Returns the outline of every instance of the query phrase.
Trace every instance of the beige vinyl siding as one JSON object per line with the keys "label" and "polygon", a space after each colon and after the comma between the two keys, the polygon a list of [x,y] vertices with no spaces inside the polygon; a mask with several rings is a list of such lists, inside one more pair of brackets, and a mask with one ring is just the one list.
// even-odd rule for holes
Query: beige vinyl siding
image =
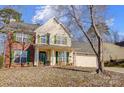
{"label": "beige vinyl siding", "polygon": [[[46,35],[48,32],[50,35],[50,45],[54,45],[65,46],[71,46],[71,38],[65,29],[63,29],[63,28],[60,24],[56,22],[54,18],[52,19],[51,19],[46,23],[35,30],[36,34],[36,43],[38,43],[38,38],[37,38],[39,34],[39,36]],[[66,37],[67,41],[67,44],[53,44],[55,43],[54,40],[55,34],[57,36]]]}

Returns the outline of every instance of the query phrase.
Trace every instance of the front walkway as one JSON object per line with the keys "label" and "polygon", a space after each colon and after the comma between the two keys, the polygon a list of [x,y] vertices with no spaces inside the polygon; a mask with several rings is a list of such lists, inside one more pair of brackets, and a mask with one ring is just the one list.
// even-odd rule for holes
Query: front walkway
{"label": "front walkway", "polygon": [[124,73],[124,68],[116,67],[105,67],[105,70],[111,71],[115,72]]}

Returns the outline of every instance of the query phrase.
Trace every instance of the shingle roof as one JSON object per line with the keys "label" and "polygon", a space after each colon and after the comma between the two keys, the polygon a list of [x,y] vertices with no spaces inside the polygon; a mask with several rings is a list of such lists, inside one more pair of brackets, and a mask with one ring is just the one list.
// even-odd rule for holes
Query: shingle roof
{"label": "shingle roof", "polygon": [[80,42],[76,41],[72,41],[72,48],[74,48],[75,52],[89,55],[92,54],[90,55],[94,55],[94,53],[89,43]]}
{"label": "shingle roof", "polygon": [[[110,61],[111,57],[113,60],[123,60],[124,58],[124,47],[121,47],[117,45],[109,43],[103,43],[103,60],[106,61]],[[80,53],[84,55],[95,55],[95,54],[92,49],[89,43],[78,42],[76,41],[72,41],[72,48],[74,48],[75,52],[80,54]],[[98,48],[96,47],[95,47],[96,49]]]}
{"label": "shingle roof", "polygon": [[19,31],[28,32],[32,32],[39,26],[34,24],[30,24],[19,22],[10,22],[10,23],[5,25],[1,30],[6,32],[11,31],[17,31],[18,32]]}

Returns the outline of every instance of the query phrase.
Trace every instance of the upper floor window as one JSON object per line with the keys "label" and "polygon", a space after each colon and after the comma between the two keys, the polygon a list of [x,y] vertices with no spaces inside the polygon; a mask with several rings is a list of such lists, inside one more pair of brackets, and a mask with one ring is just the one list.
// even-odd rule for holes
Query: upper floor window
{"label": "upper floor window", "polygon": [[50,43],[49,38],[50,40],[50,34],[48,32],[47,34],[40,36],[38,34],[38,42],[44,44],[49,44]]}
{"label": "upper floor window", "polygon": [[16,41],[21,42],[26,42],[24,43],[29,42],[29,35],[21,33],[16,33]]}
{"label": "upper floor window", "polygon": [[67,37],[61,36],[55,36],[55,40],[54,38],[55,42],[55,44],[65,44],[66,46],[67,42]]}
{"label": "upper floor window", "polygon": [[23,42],[29,42],[29,35],[25,34],[23,34]]}
{"label": "upper floor window", "polygon": [[16,33],[16,41],[21,42],[22,42],[22,34],[20,33]]}
{"label": "upper floor window", "polygon": [[46,44],[47,42],[47,37],[48,36],[45,35],[41,36],[41,43],[42,43]]}

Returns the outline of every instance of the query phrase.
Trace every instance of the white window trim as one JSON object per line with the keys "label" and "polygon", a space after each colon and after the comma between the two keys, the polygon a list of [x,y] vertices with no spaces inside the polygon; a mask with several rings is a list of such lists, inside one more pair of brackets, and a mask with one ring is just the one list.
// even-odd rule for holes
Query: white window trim
{"label": "white window trim", "polygon": [[[68,40],[67,37],[64,36],[61,36],[61,35],[56,35],[56,44],[59,44],[59,45],[67,45]],[[66,38],[66,39],[65,39]],[[66,41],[65,41],[66,40]]]}
{"label": "white window trim", "polygon": [[[25,42],[24,39],[24,38],[28,40],[26,42],[28,42],[29,36],[28,38],[28,34],[20,33],[16,33],[16,41],[23,42]],[[17,39],[20,38],[19,40]],[[20,39],[21,39],[21,40],[20,41]]]}
{"label": "white window trim", "polygon": [[66,62],[66,60],[67,56],[65,51],[58,51],[58,60],[61,62]]}
{"label": "white window trim", "polygon": [[[47,44],[47,36],[45,35],[40,36],[41,38],[40,37],[41,41],[41,45],[42,44]],[[42,39],[45,39],[45,43],[43,41],[42,43]]]}

